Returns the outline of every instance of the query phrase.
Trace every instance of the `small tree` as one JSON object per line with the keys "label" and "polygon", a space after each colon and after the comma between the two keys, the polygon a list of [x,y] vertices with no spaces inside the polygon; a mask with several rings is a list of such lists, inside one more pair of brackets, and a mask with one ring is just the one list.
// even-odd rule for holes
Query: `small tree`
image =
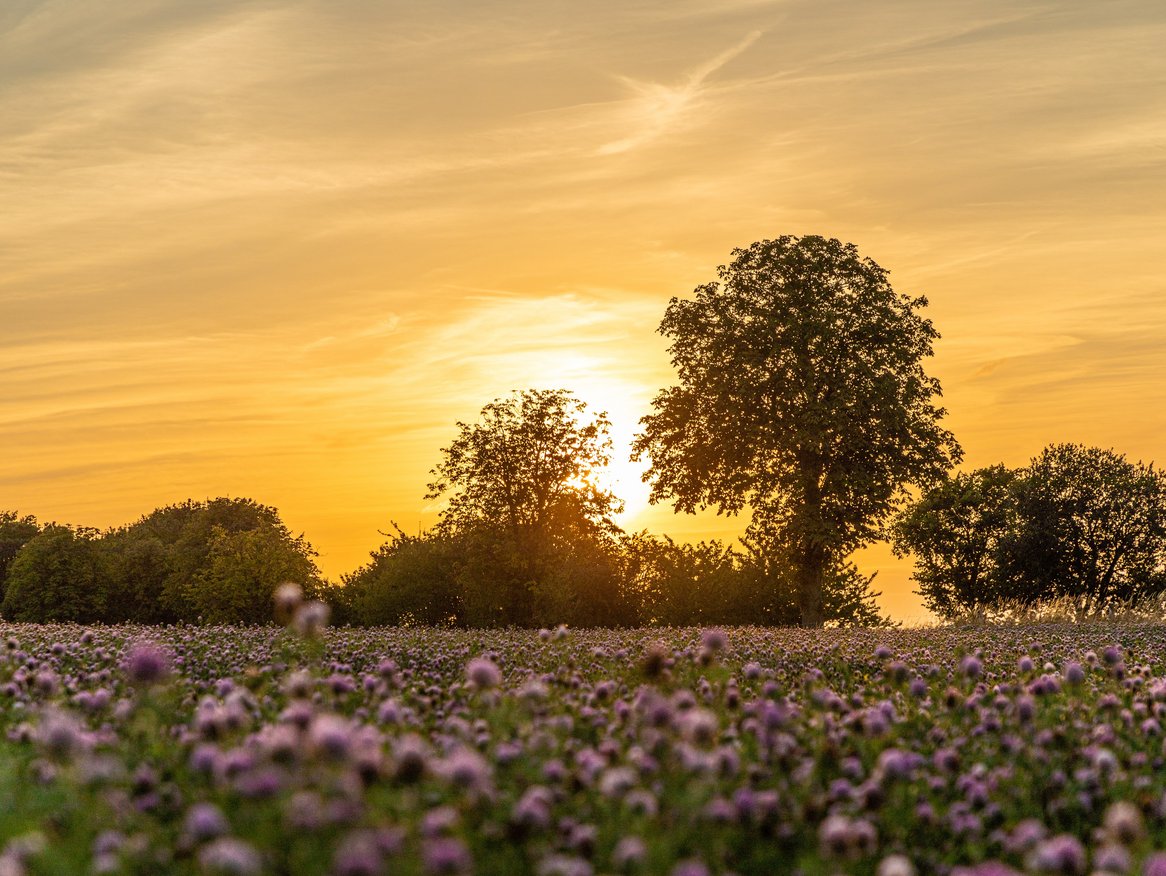
{"label": "small tree", "polygon": [[441,450],[442,460],[433,470],[434,479],[425,498],[448,500],[437,527],[439,533],[470,539],[475,567],[497,577],[496,592],[479,594],[466,596],[465,607],[479,622],[531,623],[537,590],[547,579],[557,557],[565,556],[582,534],[612,534],[618,529],[611,517],[623,507],[616,497],[595,482],[595,473],[609,463],[611,445],[607,415],[586,416],[586,405],[565,390],[524,390],[484,406],[477,423],[459,422],[456,440]]}
{"label": "small tree", "polygon": [[1005,574],[1013,578],[1018,591],[1030,599],[1063,596],[1084,599],[1092,609],[1114,601],[1134,601],[1166,591],[1166,477],[1150,465],[1131,462],[1114,451],[1074,444],[1049,445],[1030,464],[1017,483],[1016,500],[1020,525],[1009,535],[1004,548]]}
{"label": "small tree", "polygon": [[914,577],[927,608],[942,616],[952,616],[961,610],[992,603],[1014,596],[1000,567],[1002,545],[1017,529],[1015,491],[1018,475],[1001,464],[952,476],[903,511],[892,524],[893,547],[897,556],[915,555],[916,561]]}
{"label": "small tree", "polygon": [[102,555],[95,537],[96,530],[49,524],[21,548],[9,568],[8,584],[1,610],[4,616],[10,620],[30,622],[67,621],[85,623],[103,619],[105,613],[107,585]]}
{"label": "small tree", "polygon": [[8,571],[14,558],[22,547],[41,531],[35,517],[28,515],[22,516],[12,511],[2,511],[0,515],[0,601],[2,601],[5,593]]}
{"label": "small tree", "polygon": [[848,244],[815,236],[787,236],[735,250],[733,262],[718,269],[719,280],[696,288],[693,299],[671,301],[659,330],[672,341],[669,351],[680,383],[659,393],[634,447],[636,458],[649,457],[653,501],[674,499],[678,510],[690,512],[710,505],[731,514],[750,506],[756,524],[781,536],[772,549],[787,551],[796,573],[796,597],[802,625],[822,625],[825,580],[850,552],[880,536],[883,522],[906,498],[907,485],[926,486],[939,480],[962,455],[953,435],[938,424],[945,412],[933,403],[941,388],[923,369],[938,333],[918,312],[927,301],[895,293],[887,280],[887,272]]}
{"label": "small tree", "polygon": [[1000,465],[954,476],[900,514],[893,527],[895,548],[898,555],[914,554],[917,563],[914,577],[929,609],[947,617],[965,610],[1014,602],[1028,605],[1061,598],[1073,598],[1087,611],[1118,601],[1134,602],[1166,592],[1166,478],[1151,465],[1132,463],[1116,452],[1072,444],[1050,445],[1025,468],[1011,471]]}

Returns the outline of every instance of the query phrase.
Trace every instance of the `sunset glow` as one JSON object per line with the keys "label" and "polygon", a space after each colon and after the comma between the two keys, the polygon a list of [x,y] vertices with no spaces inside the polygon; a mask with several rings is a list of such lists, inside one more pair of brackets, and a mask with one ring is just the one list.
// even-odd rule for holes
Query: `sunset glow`
{"label": "sunset glow", "polygon": [[[1050,441],[1080,441],[1166,464],[1166,60],[1166,7],[1151,0],[1052,4],[1002,2],[765,2],[427,3],[9,0],[0,10],[0,506],[52,520],[108,528],[187,497],[246,496],[274,506],[321,551],[320,568],[333,579],[361,564],[393,520],[410,532],[437,519],[422,496],[441,447],[489,401],[521,388],[567,388],[612,420],[616,459],[608,478],[628,507],[619,522],[686,540],[737,535],[742,521],[651,506],[627,448],[654,395],[674,380],[658,325],[669,300],[713,279],[733,248],[783,234],[837,236],[890,270],[896,290],[929,297],[928,315],[942,334],[931,364],[968,466],[1023,464]],[[879,545],[858,555],[896,619],[923,617],[904,562]]]}

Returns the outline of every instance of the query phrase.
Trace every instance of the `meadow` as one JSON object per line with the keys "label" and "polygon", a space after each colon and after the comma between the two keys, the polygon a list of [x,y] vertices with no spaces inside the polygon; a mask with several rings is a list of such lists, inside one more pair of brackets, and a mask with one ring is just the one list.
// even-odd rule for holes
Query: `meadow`
{"label": "meadow", "polygon": [[0,624],[0,873],[471,874],[850,874],[1166,873],[1166,757],[1166,628],[1092,623],[899,630],[685,629],[589,630],[285,629],[277,627],[163,627]]}

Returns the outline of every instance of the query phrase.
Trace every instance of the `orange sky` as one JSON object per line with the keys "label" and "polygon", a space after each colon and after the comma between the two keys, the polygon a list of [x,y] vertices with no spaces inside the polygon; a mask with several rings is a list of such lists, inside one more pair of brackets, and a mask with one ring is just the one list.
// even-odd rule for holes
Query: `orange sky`
{"label": "orange sky", "polygon": [[[409,530],[434,518],[421,497],[439,449],[486,402],[521,386],[567,387],[610,413],[624,442],[655,391],[672,380],[657,326],[668,299],[712,278],[733,247],[788,233],[839,236],[889,269],[897,290],[930,297],[929,315],[943,334],[933,364],[968,465],[1022,464],[1049,441],[1093,442],[1145,460],[1166,456],[1166,381],[1166,8],[1156,0],[1092,2],[765,2],[761,0],[556,3],[269,0],[4,0],[0,23],[0,506],[62,521],[109,527],[182,498],[241,494],[275,506],[321,550],[321,567],[333,577],[358,566],[393,519]],[[883,605],[901,620],[923,615],[903,564],[878,547],[859,557],[884,590]],[[627,522],[686,538],[732,534],[732,524],[655,509]]]}

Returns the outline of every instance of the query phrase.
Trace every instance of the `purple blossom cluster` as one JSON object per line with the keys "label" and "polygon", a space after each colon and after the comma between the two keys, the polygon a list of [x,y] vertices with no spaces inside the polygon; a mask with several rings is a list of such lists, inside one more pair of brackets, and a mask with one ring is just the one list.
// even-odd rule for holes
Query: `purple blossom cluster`
{"label": "purple blossom cluster", "polygon": [[[216,873],[615,874],[962,874],[1166,874],[1166,629],[1100,625],[842,632],[759,629],[520,630],[327,629],[321,616],[285,628],[0,626],[0,873]],[[291,618],[308,609],[288,587],[282,595]]]}

